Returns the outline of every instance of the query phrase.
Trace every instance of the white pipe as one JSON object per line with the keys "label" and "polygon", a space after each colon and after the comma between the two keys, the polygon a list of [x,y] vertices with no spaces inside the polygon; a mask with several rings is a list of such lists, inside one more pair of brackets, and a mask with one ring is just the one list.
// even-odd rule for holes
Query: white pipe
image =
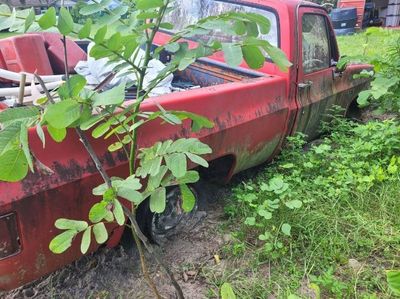
{"label": "white pipe", "polygon": [[[33,80],[34,76],[33,74],[24,72],[18,73],[2,69],[0,69],[0,76],[1,78],[17,82],[19,82],[21,77],[21,73],[25,73],[27,76],[26,80],[28,81],[26,82],[30,82]],[[39,76],[42,78],[44,82],[52,82],[59,81],[63,80],[63,75],[49,75],[41,76],[43,75]]]}
{"label": "white pipe", "polygon": [[[18,96],[19,92],[19,87],[14,87],[16,88],[0,88],[0,97],[17,96]],[[64,81],[58,81],[56,82],[52,82],[45,84],[47,89],[50,90],[51,90],[58,87],[64,83]],[[30,86],[26,86],[24,91],[24,95],[27,96],[27,95],[31,95],[32,91],[32,87]],[[35,88],[42,92],[43,90],[41,86],[40,85],[36,85]]]}

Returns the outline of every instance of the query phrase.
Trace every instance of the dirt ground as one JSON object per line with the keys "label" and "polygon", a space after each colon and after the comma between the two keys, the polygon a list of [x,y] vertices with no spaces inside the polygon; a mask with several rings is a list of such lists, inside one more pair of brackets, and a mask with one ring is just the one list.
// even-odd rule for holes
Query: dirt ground
{"label": "dirt ground", "polygon": [[[7,293],[0,293],[0,298],[79,298],[154,298],[146,283],[141,277],[140,266],[136,248],[125,248],[121,246],[114,249],[102,249],[94,254],[84,257],[80,260],[34,283]],[[205,211],[198,211],[191,223],[187,223],[174,235],[170,237],[162,247],[157,247],[161,255],[173,271],[184,292],[186,298],[194,299],[207,297],[211,287],[199,274],[203,266],[219,266],[214,256],[223,244],[224,240],[222,233],[218,233],[218,228],[223,219],[223,211],[222,204],[210,203]],[[156,264],[152,263],[151,268],[152,276],[161,294],[166,298],[176,298],[174,290],[166,276]]]}

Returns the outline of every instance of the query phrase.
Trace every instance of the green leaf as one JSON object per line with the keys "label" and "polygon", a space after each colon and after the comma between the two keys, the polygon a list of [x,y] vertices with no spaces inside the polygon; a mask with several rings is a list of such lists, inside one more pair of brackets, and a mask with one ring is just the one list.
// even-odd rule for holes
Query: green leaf
{"label": "green leaf", "polygon": [[102,201],[98,203],[97,203],[90,209],[89,214],[89,218],[91,222],[96,223],[97,223],[103,220],[107,215],[109,211],[108,208],[108,204],[106,201]]}
{"label": "green leaf", "polygon": [[73,238],[76,236],[77,232],[74,230],[68,230],[58,235],[54,238],[52,240],[49,245],[49,249],[54,253],[56,254],[60,254],[64,252],[69,248],[71,247]]}
{"label": "green leaf", "polygon": [[102,136],[109,131],[110,127],[111,126],[109,122],[104,122],[106,123],[103,123],[98,126],[92,131],[92,135],[94,138],[98,138]]}
{"label": "green leaf", "polygon": [[120,3],[119,2],[119,6],[109,12],[110,13],[105,14],[96,20],[96,25],[101,26],[105,24],[110,25],[111,25],[121,19],[121,16],[125,14],[129,9],[129,7]]}
{"label": "green leaf", "polygon": [[100,3],[87,4],[82,7],[79,11],[80,14],[84,16],[85,16],[97,13],[99,12],[110,5],[112,2],[112,0],[105,0],[101,1],[95,1]]}
{"label": "green leaf", "polygon": [[97,30],[97,31],[94,37],[94,40],[96,44],[99,44],[103,42],[105,38],[107,31],[107,25],[104,25],[104,26]]}
{"label": "green leaf", "polygon": [[32,156],[29,148],[28,133],[28,129],[24,123],[21,123],[20,143],[25,156],[31,172],[34,172]]}
{"label": "green leaf", "polygon": [[119,196],[125,199],[138,205],[139,204],[144,200],[144,199],[141,193],[137,191],[127,187],[123,186],[123,187],[118,188],[118,196]]}
{"label": "green leaf", "polygon": [[208,168],[209,165],[207,161],[201,157],[197,155],[189,153],[186,153],[187,157],[194,163],[204,167]]}
{"label": "green leaf", "polygon": [[80,124],[80,128],[85,131],[91,128],[97,124],[104,119],[104,114],[101,114],[97,115],[93,115],[91,118]]}
{"label": "green leaf", "polygon": [[263,209],[259,209],[258,212],[259,215],[265,219],[268,220],[272,219],[272,213],[268,211]]}
{"label": "green leaf", "polygon": [[97,196],[101,196],[109,189],[106,183],[104,183],[96,187],[92,190],[92,194]]}
{"label": "green leaf", "polygon": [[21,129],[21,123],[17,122],[10,125],[4,129],[0,131],[0,155],[9,150],[16,147],[17,146],[17,142],[19,138]]}
{"label": "green leaf", "polygon": [[243,55],[245,60],[249,67],[253,69],[257,69],[261,68],[264,64],[265,63],[265,59],[264,55],[260,49],[256,46],[252,46],[246,45],[242,47],[242,49]]}
{"label": "green leaf", "polygon": [[30,7],[29,12],[25,20],[24,32],[27,32],[28,30],[31,26],[35,20],[35,13],[33,8],[31,8]]}
{"label": "green leaf", "polygon": [[92,19],[88,18],[82,28],[79,30],[78,35],[79,38],[82,39],[88,38],[90,36],[92,23]]}
{"label": "green leaf", "polygon": [[57,219],[55,223],[55,227],[61,230],[75,230],[79,232],[81,232],[87,229],[88,227],[88,223],[85,221],[80,221],[68,219],[60,218],[61,219]]}
{"label": "green leaf", "polygon": [[387,276],[387,280],[389,288],[397,295],[400,295],[400,270],[391,270],[386,272]]}
{"label": "green leaf", "polygon": [[66,138],[67,132],[66,128],[57,129],[50,125],[48,125],[47,128],[48,131],[50,136],[51,136],[53,140],[59,143],[63,141]]}
{"label": "green leaf", "polygon": [[165,45],[165,49],[170,52],[172,53],[176,53],[180,48],[180,47],[179,43],[175,42],[171,43],[169,43]]}
{"label": "green leaf", "polygon": [[107,42],[107,45],[109,49],[115,51],[119,50],[122,46],[122,38],[120,33],[118,31],[111,36]]}
{"label": "green leaf", "polygon": [[22,149],[13,149],[6,152],[0,156],[0,181],[12,182],[16,182],[21,180],[27,176],[28,170],[28,164],[25,156]]}
{"label": "green leaf", "polygon": [[80,246],[81,252],[82,254],[86,254],[90,246],[91,242],[91,233],[92,229],[93,228],[89,227],[84,231],[81,242],[81,248]]}
{"label": "green leaf", "polygon": [[298,200],[294,200],[286,202],[285,201],[285,205],[289,208],[292,209],[296,209],[301,208],[303,204],[302,201]]}
{"label": "green leaf", "polygon": [[176,178],[180,178],[184,176],[186,174],[187,170],[187,159],[184,153],[176,153],[169,155],[165,156],[166,166],[170,169],[172,173]]}
{"label": "green leaf", "polygon": [[70,13],[65,7],[61,7],[59,12],[58,21],[57,27],[59,31],[62,35],[67,35],[72,32],[74,28],[74,24],[73,19]]}
{"label": "green leaf", "polygon": [[29,122],[39,118],[40,114],[40,112],[38,108],[34,106],[28,106],[26,107],[18,107],[10,109],[7,109],[0,112],[0,123],[6,126],[12,123],[14,123],[18,121],[25,121]]}
{"label": "green leaf", "polygon": [[228,65],[235,67],[239,65],[240,65],[243,60],[243,55],[241,46],[237,44],[227,43],[222,43],[222,49],[224,53],[225,61],[226,61]]}
{"label": "green leaf", "polygon": [[164,188],[158,188],[151,194],[150,199],[150,210],[155,213],[160,213],[164,212],[166,205],[166,189]]}
{"label": "green leaf", "polygon": [[95,224],[93,227],[93,232],[96,240],[98,244],[102,244],[106,242],[108,238],[108,233],[106,228],[103,222],[102,222]]}
{"label": "green leaf", "polygon": [[39,122],[36,126],[36,130],[37,134],[43,145],[43,148],[45,148],[46,143],[45,134],[42,127],[40,123]]}
{"label": "green leaf", "polygon": [[136,8],[140,10],[145,10],[162,7],[164,4],[163,0],[137,0],[136,3]]}
{"label": "green leaf", "polygon": [[256,224],[256,218],[254,217],[248,217],[244,220],[246,221],[244,222],[246,225],[253,226]]}
{"label": "green leaf", "polygon": [[292,66],[292,64],[287,58],[286,54],[280,49],[271,45],[267,42],[265,47],[264,45],[264,48],[269,56],[272,60],[278,67],[281,71],[285,72],[289,69],[288,68]]}
{"label": "green leaf", "polygon": [[361,92],[360,92],[357,99],[357,103],[362,107],[367,107],[369,104],[369,100],[371,97],[371,92],[370,90],[366,90]]}
{"label": "green leaf", "polygon": [[45,120],[49,123],[49,125],[57,129],[62,129],[66,128],[72,124],[80,118],[81,114],[81,105],[77,102],[71,99],[67,99],[54,104],[49,105],[46,110],[44,116]]}
{"label": "green leaf", "polygon": [[98,59],[108,57],[113,55],[112,51],[111,51],[107,48],[101,45],[97,45],[97,44],[91,48],[90,53],[89,55],[95,59]]}
{"label": "green leaf", "polygon": [[125,84],[122,84],[118,86],[104,92],[100,93],[96,93],[93,97],[93,106],[95,107],[100,106],[115,105],[119,105],[123,103],[125,99]]}
{"label": "green leaf", "polygon": [[54,26],[56,23],[57,22],[56,11],[54,7],[50,7],[45,13],[39,20],[38,23],[40,27],[44,30],[48,29]]}
{"label": "green leaf", "polygon": [[186,172],[185,176],[179,178],[178,183],[181,184],[190,184],[198,182],[200,178],[199,174],[197,171],[191,170]]}
{"label": "green leaf", "polygon": [[125,224],[125,217],[122,205],[121,204],[118,200],[115,200],[114,203],[114,210],[113,212],[116,220],[119,225],[122,226]]}
{"label": "green leaf", "polygon": [[286,235],[287,236],[291,236],[291,227],[288,223],[284,223],[281,228],[282,233]]}
{"label": "green leaf", "polygon": [[87,81],[86,81],[85,77],[84,77],[80,75],[74,75],[70,77],[69,82],[69,83],[65,82],[58,90],[59,94],[62,99],[67,99],[78,96],[83,89],[86,85]]}
{"label": "green leaf", "polygon": [[195,206],[196,202],[196,198],[191,189],[185,184],[180,184],[182,185],[179,185],[182,197],[182,209],[186,212],[191,212]]}
{"label": "green leaf", "polygon": [[231,284],[227,283],[224,283],[221,287],[221,299],[236,299],[236,295],[235,295],[232,287]]}
{"label": "green leaf", "polygon": [[108,151],[113,152],[117,151],[123,148],[123,143],[119,142],[116,142],[112,144],[108,147]]}
{"label": "green leaf", "polygon": [[7,30],[9,30],[15,21],[16,13],[15,14],[15,9],[13,9],[12,13],[9,6],[4,4],[0,4],[0,13],[4,16],[0,17],[0,31]]}

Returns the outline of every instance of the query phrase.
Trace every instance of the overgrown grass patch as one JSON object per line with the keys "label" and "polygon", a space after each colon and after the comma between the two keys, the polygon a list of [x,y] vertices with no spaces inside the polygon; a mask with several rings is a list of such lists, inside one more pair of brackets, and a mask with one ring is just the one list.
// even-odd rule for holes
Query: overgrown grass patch
{"label": "overgrown grass patch", "polygon": [[233,284],[239,298],[267,298],[272,295],[281,298],[392,298],[393,294],[387,289],[385,269],[400,268],[400,176],[400,126],[396,121],[374,122],[360,124],[336,118],[334,122],[333,131],[311,145],[305,147],[301,137],[291,138],[289,146],[272,165],[268,165],[258,176],[241,184],[235,188],[233,196],[226,208],[233,240],[224,247],[221,254],[227,264],[223,271],[218,268],[204,269],[204,276],[212,283],[218,286],[227,281]]}
{"label": "overgrown grass patch", "polygon": [[391,41],[395,39],[400,37],[400,30],[387,29],[379,28],[373,28],[372,30],[379,34],[371,34],[367,32],[363,32],[348,36],[338,36],[337,39],[341,55],[354,56],[364,56],[363,62],[371,62],[371,60],[375,58],[383,55],[387,51]]}

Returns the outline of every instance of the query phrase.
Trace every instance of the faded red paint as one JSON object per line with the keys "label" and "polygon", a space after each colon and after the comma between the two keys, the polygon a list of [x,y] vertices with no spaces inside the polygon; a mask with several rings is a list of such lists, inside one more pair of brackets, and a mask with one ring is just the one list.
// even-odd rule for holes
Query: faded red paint
{"label": "faded red paint", "polygon": [[[196,134],[191,133],[189,121],[180,126],[161,125],[152,122],[141,129],[138,134],[140,148],[150,146],[155,142],[164,139],[194,136],[213,147],[213,153],[205,157],[211,162],[219,157],[232,156],[234,163],[229,175],[259,164],[270,159],[279,152],[285,137],[297,131],[314,130],[329,106],[336,104],[347,107],[368,82],[364,79],[353,80],[352,75],[367,66],[351,66],[339,77],[335,76],[333,67],[309,78],[322,90],[312,90],[308,96],[298,91],[298,82],[302,79],[299,44],[297,14],[307,11],[326,15],[325,11],[313,4],[303,2],[303,7],[298,10],[301,1],[255,0],[247,0],[240,3],[272,8],[278,13],[280,22],[280,33],[281,47],[293,64],[288,73],[280,72],[275,65],[269,62],[257,73],[243,75],[218,67],[203,63],[195,64],[186,74],[194,79],[210,81],[210,76],[218,85],[209,84],[204,88],[149,99],[141,109],[148,111],[157,109],[155,101],[167,109],[191,111],[212,119],[216,124],[213,129],[206,129]],[[59,268],[81,257],[79,249],[79,240],[74,240],[72,249],[61,255],[52,254],[48,248],[49,241],[59,232],[53,227],[57,218],[86,219],[89,209],[98,199],[91,195],[91,189],[101,183],[101,179],[73,130],[69,130],[67,140],[60,145],[48,139],[45,151],[35,132],[31,130],[29,137],[32,150],[37,158],[53,170],[55,174],[41,173],[29,174],[25,180],[19,183],[8,183],[0,182],[0,216],[16,212],[21,251],[16,255],[0,260],[0,289],[11,289],[34,280]],[[110,175],[124,176],[128,173],[127,161],[122,154],[108,154],[107,148],[108,141],[92,139],[92,143]],[[109,246],[116,246],[121,236],[121,229],[117,229]],[[169,38],[166,34],[159,34],[155,43],[162,44]],[[221,63],[223,59],[219,53],[210,58]],[[91,251],[97,250],[97,246],[93,245]],[[332,34],[332,42],[337,43]],[[203,74],[194,76],[195,72]],[[116,227],[109,226],[110,231]]]}

